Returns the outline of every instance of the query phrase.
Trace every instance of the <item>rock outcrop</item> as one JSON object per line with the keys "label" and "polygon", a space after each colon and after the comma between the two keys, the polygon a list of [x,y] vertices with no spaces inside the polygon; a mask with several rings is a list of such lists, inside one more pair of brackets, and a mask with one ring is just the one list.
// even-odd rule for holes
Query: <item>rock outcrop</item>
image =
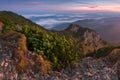
{"label": "rock outcrop", "polygon": [[[43,59],[42,56],[38,55],[35,53],[33,53],[27,50],[26,43],[26,38],[23,34],[15,32],[12,32],[12,31],[0,37],[0,80],[34,80],[31,78],[35,78],[33,79],[36,80],[36,77],[34,76],[40,76],[35,74],[41,74],[41,72],[43,73],[47,73],[47,71],[51,70],[50,62],[46,60]],[[38,78],[37,80],[39,80]]]}
{"label": "rock outcrop", "polygon": [[[105,45],[104,42],[101,38],[99,34],[95,31],[91,29],[82,27],[76,24],[72,24],[66,29],[65,30],[67,33],[68,31],[70,36],[71,34],[73,37],[73,39],[74,37],[77,45],[75,46],[82,46],[84,54],[86,54],[90,52],[94,52],[95,50],[99,50],[97,49],[104,47],[102,46],[107,46],[107,42]],[[77,40],[78,39],[80,40]]]}

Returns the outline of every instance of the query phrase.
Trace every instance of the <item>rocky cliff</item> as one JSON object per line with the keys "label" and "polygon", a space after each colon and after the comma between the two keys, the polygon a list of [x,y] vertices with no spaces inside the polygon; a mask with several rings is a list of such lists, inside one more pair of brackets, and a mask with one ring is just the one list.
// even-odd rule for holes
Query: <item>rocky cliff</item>
{"label": "rocky cliff", "polygon": [[76,24],[72,24],[66,29],[65,30],[67,34],[68,32],[68,34],[73,36],[73,37],[76,42],[76,46],[80,46],[78,47],[82,46],[83,50],[83,53],[88,54],[86,53],[93,52],[96,50],[98,50],[98,49],[103,47],[104,46],[108,46],[106,44],[108,43],[104,44],[104,42],[101,38],[99,34],[95,31],[91,29],[82,27]]}

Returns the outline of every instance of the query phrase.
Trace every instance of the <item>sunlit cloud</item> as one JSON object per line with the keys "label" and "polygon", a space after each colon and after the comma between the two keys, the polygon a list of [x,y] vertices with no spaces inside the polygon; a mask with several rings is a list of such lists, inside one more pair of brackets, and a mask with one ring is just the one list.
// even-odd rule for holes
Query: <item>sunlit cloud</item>
{"label": "sunlit cloud", "polygon": [[107,11],[116,12],[120,12],[120,6],[118,5],[105,5],[107,6],[103,5],[104,6],[98,5],[94,5],[96,6],[81,6],[71,7],[63,9],[63,10],[74,11]]}

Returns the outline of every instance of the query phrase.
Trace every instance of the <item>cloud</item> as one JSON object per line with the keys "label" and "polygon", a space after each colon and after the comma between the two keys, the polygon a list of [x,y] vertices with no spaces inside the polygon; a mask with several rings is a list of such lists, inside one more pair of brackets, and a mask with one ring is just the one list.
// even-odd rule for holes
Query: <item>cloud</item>
{"label": "cloud", "polygon": [[[69,14],[63,14],[57,15],[59,14],[54,14],[54,16],[50,14],[44,14],[43,16],[39,15],[41,16],[38,15],[34,15],[36,16],[37,20],[32,19],[34,20],[33,21],[40,25],[44,26],[46,28],[50,28],[54,27],[58,24],[67,23],[71,23],[77,21],[78,20],[89,19],[93,18],[92,19],[97,19],[98,17],[93,16],[95,17],[90,16],[92,15],[88,16],[88,14],[84,13],[71,13]],[[48,15],[50,17],[45,17],[44,15]],[[101,17],[100,15],[99,17]],[[37,17],[38,16],[38,19]],[[51,17],[52,16],[54,17]]]}
{"label": "cloud", "polygon": [[73,18],[67,17],[62,17],[60,18],[50,18],[44,19],[44,18],[34,22],[36,22],[36,23],[46,27],[47,28],[51,28],[55,26],[57,24],[66,23],[70,23],[81,19],[77,18]]}
{"label": "cloud", "polygon": [[89,6],[89,8],[97,8],[99,6],[97,5],[92,5],[94,6]]}
{"label": "cloud", "polygon": [[22,15],[27,18],[38,17],[44,17],[55,16],[55,14],[25,14],[27,15]]}

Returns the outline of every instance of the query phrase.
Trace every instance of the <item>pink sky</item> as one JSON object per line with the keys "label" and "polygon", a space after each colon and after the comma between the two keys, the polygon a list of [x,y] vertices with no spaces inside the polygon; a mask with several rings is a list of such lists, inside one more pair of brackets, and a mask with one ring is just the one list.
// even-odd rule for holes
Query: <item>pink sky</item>
{"label": "pink sky", "polygon": [[17,11],[44,11],[42,12],[47,11],[107,11],[116,12],[120,12],[120,1],[116,0],[100,0],[99,2],[96,0],[73,0],[75,1],[71,0],[70,1],[66,0],[65,1],[63,0],[58,0],[52,1],[46,0],[42,1],[44,0],[40,1],[42,0],[38,1],[33,1],[34,0],[30,1],[20,1],[22,2],[18,1],[18,2],[16,1],[15,3],[11,2],[8,3],[3,1],[3,2],[0,3],[0,10],[4,10]]}
{"label": "pink sky", "polygon": [[96,5],[92,6],[77,6],[65,8],[59,9],[57,10],[66,11],[103,11],[116,12],[120,12],[120,5]]}

